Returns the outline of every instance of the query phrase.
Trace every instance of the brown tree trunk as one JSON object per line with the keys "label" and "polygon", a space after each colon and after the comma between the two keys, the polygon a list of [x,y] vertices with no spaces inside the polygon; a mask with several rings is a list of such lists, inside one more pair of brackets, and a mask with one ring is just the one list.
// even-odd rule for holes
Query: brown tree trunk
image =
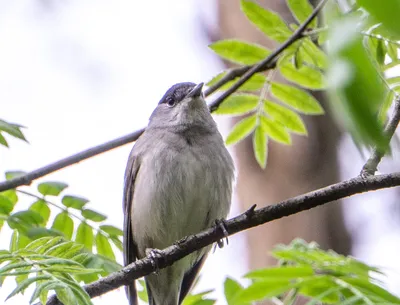
{"label": "brown tree trunk", "polygon": [[[293,135],[293,146],[286,146],[269,142],[269,148],[268,161],[266,170],[260,169],[253,155],[252,143],[250,137],[243,141],[234,148],[238,173],[237,197],[243,210],[248,209],[251,205],[256,204],[260,207],[278,202],[284,199],[301,194],[338,181],[337,145],[340,135],[329,115],[310,117],[304,117],[309,133],[308,137]],[[349,252],[351,245],[349,235],[344,225],[343,221],[341,205],[336,202],[328,205],[268,224],[248,231],[247,235],[249,254],[249,265],[250,269],[262,267],[273,262],[268,253],[275,244],[282,243],[288,243],[296,237],[300,237],[308,241],[316,241],[325,249],[330,248],[345,254]],[[239,0],[218,0],[219,18],[219,32],[218,39],[236,38],[264,45],[272,50],[277,45],[270,41],[249,22],[241,11]],[[294,22],[284,0],[259,0],[258,3],[277,12],[288,21]],[[322,93],[316,96],[327,110]],[[281,77],[277,76],[274,80],[284,81]]]}

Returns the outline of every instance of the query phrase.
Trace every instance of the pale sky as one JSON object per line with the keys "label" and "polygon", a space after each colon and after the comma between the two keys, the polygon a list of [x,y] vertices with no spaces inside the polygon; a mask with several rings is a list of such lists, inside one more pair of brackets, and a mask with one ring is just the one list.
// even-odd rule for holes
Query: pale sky
{"label": "pale sky", "polygon": [[[222,65],[207,47],[207,40],[200,26],[202,17],[207,24],[213,24],[216,15],[213,0],[127,1],[85,0],[51,1],[16,0],[0,2],[0,82],[1,118],[27,126],[25,132],[30,144],[10,139],[10,149],[0,148],[0,173],[15,169],[29,171],[69,155],[128,133],[146,125],[149,115],[163,94],[172,84],[182,81],[204,82],[223,69]],[[85,197],[91,200],[91,208],[108,215],[109,223],[121,227],[122,221],[121,201],[124,171],[131,144],[47,176],[43,180],[59,180],[69,184],[68,193]],[[398,256],[400,246],[393,245],[395,240],[400,245],[397,231],[386,229],[387,224],[374,217],[374,221],[367,220],[366,231],[359,236],[355,254],[371,263],[382,264],[395,269],[391,289],[400,283]],[[223,279],[228,275],[238,279],[246,270],[243,238],[240,234],[230,238],[229,246],[211,255],[204,268],[199,290],[215,288],[221,304],[225,304],[221,296]],[[361,203],[369,207],[360,211],[361,201],[352,204],[346,219],[350,225],[364,214],[375,213],[381,197]],[[126,298],[122,289],[93,300],[95,304],[124,304]],[[15,284],[11,280],[0,291],[0,300],[4,300]],[[8,248],[9,236],[4,228],[0,236],[0,248]],[[8,305],[27,304],[27,298],[19,296],[6,301]],[[343,172],[343,176],[355,175],[358,170],[353,162]],[[231,216],[239,214],[234,206],[231,211]],[[26,205],[18,204],[21,209],[26,208],[31,201],[27,200]]]}

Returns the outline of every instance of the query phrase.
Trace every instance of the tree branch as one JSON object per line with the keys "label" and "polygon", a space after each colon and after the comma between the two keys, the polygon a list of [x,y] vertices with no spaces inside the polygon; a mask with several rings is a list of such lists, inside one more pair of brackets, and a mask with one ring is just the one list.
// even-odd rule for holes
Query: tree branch
{"label": "tree branch", "polygon": [[[319,189],[257,210],[253,207],[246,212],[225,222],[227,232],[231,235],[250,228],[323,205],[330,202],[354,195],[380,189],[394,187],[400,185],[400,171],[399,173],[371,176],[365,178],[359,177],[348,180]],[[150,258],[146,257],[131,264],[125,267],[121,270],[99,280],[84,286],[84,288],[92,299],[122,286],[129,284],[134,280],[149,274],[155,271],[155,267]],[[171,265],[178,260],[186,256],[223,238],[225,234],[217,227],[213,227],[195,235],[186,237],[173,245],[161,251],[158,261],[158,268],[164,268]],[[56,297],[53,296],[48,299],[47,305],[62,305]]]}
{"label": "tree branch", "polygon": [[[393,112],[391,117],[387,123],[384,132],[384,136],[387,142],[386,142],[388,149],[391,140],[393,136],[400,121],[400,98],[396,98]],[[374,147],[370,157],[365,164],[362,169],[360,175],[365,176],[374,175],[380,162],[386,152],[381,150],[377,147]]]}
{"label": "tree branch", "polygon": [[34,180],[47,175],[51,173],[74,164],[94,156],[113,149],[134,141],[144,132],[143,128],[132,133],[99,145],[65,158],[50,164],[38,169],[32,171],[26,174],[7,181],[1,182],[0,185],[0,192],[5,190],[12,189],[24,185],[29,185]]}
{"label": "tree branch", "polygon": [[[266,58],[258,64],[251,66],[245,66],[230,70],[225,76],[214,85],[208,88],[205,92],[206,97],[210,95],[228,82],[240,76],[240,79],[213,102],[209,106],[210,112],[214,112],[224,100],[237,90],[241,86],[255,74],[259,72],[274,68],[276,64],[277,57],[287,48],[296,41],[303,37],[303,33],[307,27],[318,14],[323,7],[327,0],[321,0],[312,13],[298,29],[292,34],[290,38],[281,45],[272,53]],[[136,141],[144,131],[143,128],[132,133],[91,148],[73,155],[57,161],[38,169],[32,171],[22,176],[6,181],[0,182],[0,192],[18,187],[24,185],[30,185],[35,180],[46,175],[102,153],[132,142]]]}

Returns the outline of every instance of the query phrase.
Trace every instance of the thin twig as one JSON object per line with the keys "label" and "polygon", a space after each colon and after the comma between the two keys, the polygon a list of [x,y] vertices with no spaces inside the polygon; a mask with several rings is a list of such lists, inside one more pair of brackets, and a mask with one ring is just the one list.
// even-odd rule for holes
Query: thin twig
{"label": "thin twig", "polygon": [[[386,142],[388,148],[390,143],[393,136],[400,121],[400,97],[395,99],[394,109],[392,115],[387,124],[384,131],[384,135]],[[380,162],[384,155],[386,151],[383,151],[377,147],[374,147],[370,157],[365,164],[362,169],[360,175],[365,176],[374,175]]]}
{"label": "thin twig", "polygon": [[[250,228],[307,210],[357,194],[363,193],[376,190],[399,186],[400,184],[400,171],[399,173],[371,176],[365,178],[359,177],[348,180],[319,189],[257,210],[252,211],[250,218],[247,212],[229,220],[224,223],[228,234],[232,235]],[[97,297],[122,286],[130,284],[134,280],[154,272],[157,268],[161,269],[171,265],[175,262],[184,257],[225,237],[222,232],[218,227],[213,227],[195,235],[189,236],[169,247],[161,251],[157,261],[157,266],[155,266],[151,258],[147,257],[137,261],[129,265],[118,271],[85,286],[83,286],[91,298]],[[54,295],[48,299],[47,305],[59,305],[61,304]]]}
{"label": "thin twig", "polygon": [[[215,111],[223,101],[254,75],[259,72],[274,68],[276,64],[277,57],[288,47],[296,41],[303,37],[303,33],[311,22],[318,14],[327,0],[322,0],[316,7],[312,13],[307,19],[293,34],[290,38],[281,45],[265,59],[256,65],[240,67],[229,71],[225,76],[214,85],[210,87],[205,91],[205,95],[208,96],[220,88],[228,82],[238,77],[241,78],[213,102],[209,106],[210,112]],[[35,180],[46,175],[102,153],[132,142],[136,141],[145,129],[141,129],[122,137],[91,148],[60,160],[30,172],[26,174],[7,181],[0,182],[0,192],[10,189],[16,188],[23,185],[30,185]]]}

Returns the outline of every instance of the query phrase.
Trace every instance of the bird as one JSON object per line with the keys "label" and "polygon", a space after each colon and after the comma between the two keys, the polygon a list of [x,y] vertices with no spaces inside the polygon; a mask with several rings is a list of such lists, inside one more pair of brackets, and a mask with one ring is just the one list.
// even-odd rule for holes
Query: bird
{"label": "bird", "polygon": [[[230,208],[235,171],[233,160],[224,144],[224,140],[218,129],[216,124],[209,111],[202,91],[203,83],[184,82],[173,85],[163,96],[150,116],[148,126],[134,145],[129,156],[125,172],[123,199],[124,225],[123,246],[124,264],[127,265],[152,253],[158,249],[164,249],[186,236],[197,233],[212,226],[215,222],[226,218]],[[208,246],[189,255],[170,266],[144,277],[150,305],[180,305],[189,292],[211,248]],[[125,287],[129,305],[138,305],[135,281]]]}

